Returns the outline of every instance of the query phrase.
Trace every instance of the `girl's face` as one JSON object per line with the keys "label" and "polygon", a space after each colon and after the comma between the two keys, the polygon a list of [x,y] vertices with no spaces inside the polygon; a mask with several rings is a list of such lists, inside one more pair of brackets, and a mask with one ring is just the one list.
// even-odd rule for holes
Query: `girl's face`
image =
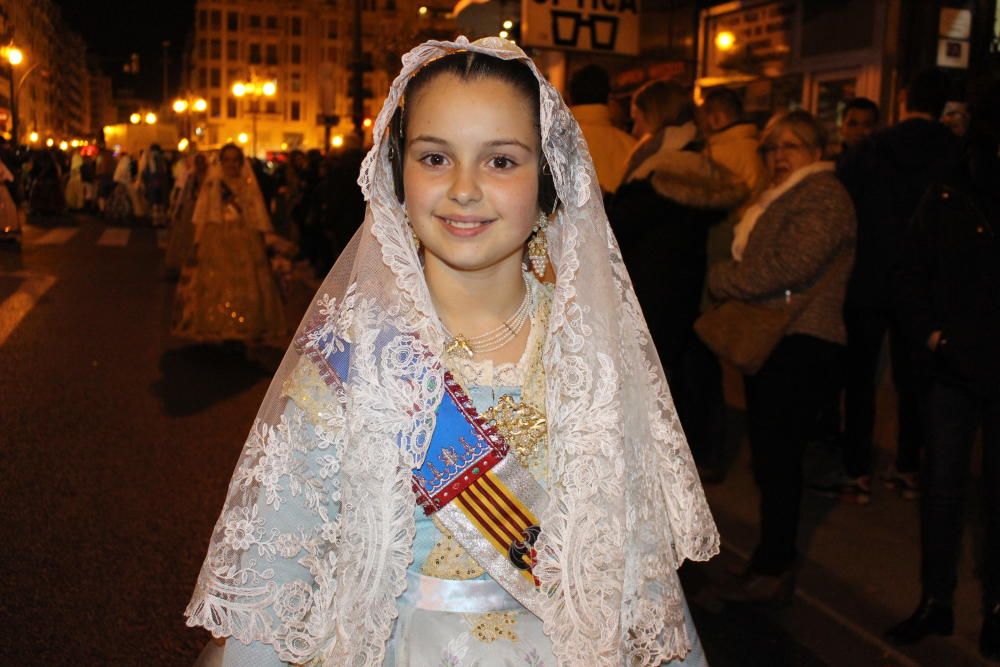
{"label": "girl's face", "polygon": [[538,216],[539,141],[530,102],[513,85],[494,79],[464,81],[451,74],[441,74],[427,84],[407,107],[404,156],[405,206],[414,229],[425,251],[425,265],[436,261],[456,271],[471,272],[487,271],[508,263],[521,263],[525,243]]}
{"label": "girl's face", "polygon": [[219,159],[222,169],[223,175],[228,178],[233,179],[239,177],[242,164],[242,158],[238,151],[229,149],[222,152]]}

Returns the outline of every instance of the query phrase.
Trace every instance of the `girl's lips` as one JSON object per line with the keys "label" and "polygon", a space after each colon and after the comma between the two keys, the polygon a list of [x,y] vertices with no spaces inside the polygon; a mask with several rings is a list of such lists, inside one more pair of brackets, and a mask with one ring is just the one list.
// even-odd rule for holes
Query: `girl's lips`
{"label": "girl's lips", "polygon": [[484,232],[494,220],[470,216],[457,216],[454,218],[447,218],[440,216],[435,216],[447,232],[454,236],[461,237],[472,237]]}

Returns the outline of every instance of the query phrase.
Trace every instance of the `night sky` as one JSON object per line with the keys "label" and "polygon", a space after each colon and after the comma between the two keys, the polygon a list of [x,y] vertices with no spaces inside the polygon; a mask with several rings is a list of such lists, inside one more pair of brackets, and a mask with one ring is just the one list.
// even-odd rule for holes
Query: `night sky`
{"label": "night sky", "polygon": [[[113,77],[116,96],[132,89],[137,96],[158,102],[162,94],[162,40],[171,41],[170,55],[169,95],[177,93],[180,74],[180,58],[187,34],[193,28],[194,0],[54,0],[62,9],[65,22],[86,40],[89,53],[97,56],[103,71]],[[137,76],[123,73],[122,68],[133,51],[140,54],[141,71]]]}

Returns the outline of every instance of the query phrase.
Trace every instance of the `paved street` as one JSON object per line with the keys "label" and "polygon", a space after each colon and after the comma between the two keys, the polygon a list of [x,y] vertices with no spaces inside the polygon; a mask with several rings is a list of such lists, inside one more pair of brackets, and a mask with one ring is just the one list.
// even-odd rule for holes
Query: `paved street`
{"label": "paved street", "polygon": [[[207,347],[186,347],[167,335],[172,286],[161,278],[162,253],[152,228],[112,228],[90,217],[38,221],[27,229],[23,251],[0,246],[0,475],[8,544],[0,553],[0,600],[6,637],[0,645],[0,665],[190,665],[206,639],[204,633],[186,628],[182,617],[235,461],[281,352],[264,352],[242,361]],[[734,463],[727,483],[708,490],[727,545],[723,554],[709,565],[685,570],[687,591],[712,665],[721,666],[977,665],[973,634],[978,631],[971,561],[963,566],[958,636],[898,654],[877,639],[882,629],[916,603],[915,506],[881,493],[870,509],[835,507],[812,497],[807,503],[808,549],[800,593],[790,608],[767,612],[721,606],[713,595],[713,584],[739,563],[753,543],[754,493],[743,450]],[[289,312],[296,319],[305,303],[299,303]],[[739,429],[740,413],[733,411],[733,428]]]}

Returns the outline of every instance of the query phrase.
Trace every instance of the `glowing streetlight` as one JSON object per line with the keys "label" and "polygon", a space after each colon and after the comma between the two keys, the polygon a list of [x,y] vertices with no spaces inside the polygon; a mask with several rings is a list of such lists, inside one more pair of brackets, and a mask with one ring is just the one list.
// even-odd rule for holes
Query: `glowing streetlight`
{"label": "glowing streetlight", "polygon": [[152,112],[147,112],[144,117],[144,120],[146,124],[152,125],[156,124],[157,120],[158,120],[156,114]]}
{"label": "glowing streetlight", "polygon": [[50,148],[54,146],[55,143],[53,138],[49,137],[46,141],[46,146]]}
{"label": "glowing streetlight", "polygon": [[206,110],[208,105],[207,101],[203,98],[199,98],[193,101],[193,107],[194,111],[200,113]]}
{"label": "glowing streetlight", "polygon": [[335,148],[339,148],[343,146],[344,142],[344,138],[343,135],[336,135],[331,138],[331,146]]}
{"label": "glowing streetlight", "polygon": [[69,146],[69,144],[64,140],[59,143],[59,149],[64,152],[68,150]]}
{"label": "glowing streetlight", "polygon": [[70,147],[71,145],[74,149],[80,146],[80,141],[76,139],[74,139],[70,142]]}
{"label": "glowing streetlight", "polygon": [[237,82],[233,84],[231,91],[232,90],[233,95],[239,98],[247,94],[247,85],[241,82]]}
{"label": "glowing streetlight", "polygon": [[278,93],[277,81],[273,80],[265,80],[252,75],[250,81],[242,82],[235,82],[232,86],[231,91],[236,98],[251,97],[250,113],[252,120],[252,128],[251,132],[253,139],[252,153],[255,157],[257,153],[257,134],[256,125],[261,97],[272,98]]}
{"label": "glowing streetlight", "polygon": [[32,131],[29,135],[29,142],[32,143],[37,143],[39,140],[39,135],[37,131]]}
{"label": "glowing streetlight", "polygon": [[140,114],[136,112],[131,114],[129,118],[131,124],[136,125],[140,123],[142,119]]}
{"label": "glowing streetlight", "polygon": [[238,141],[240,144],[244,144],[248,143],[249,139],[248,133],[242,132],[237,137]]}
{"label": "glowing streetlight", "polygon": [[267,97],[272,97],[276,94],[277,90],[277,84],[273,81],[268,81],[262,84],[261,90],[263,95]]}
{"label": "glowing streetlight", "polygon": [[513,23],[512,21],[508,19],[503,22],[502,26],[504,30],[511,30],[513,27]]}
{"label": "glowing streetlight", "polygon": [[179,114],[185,112],[188,108],[188,102],[183,99],[176,99],[173,103],[172,107],[173,111]]}
{"label": "glowing streetlight", "polygon": [[373,122],[371,118],[365,118],[362,123],[363,127],[367,129],[372,127]]}
{"label": "glowing streetlight", "polygon": [[19,48],[12,46],[4,48],[4,55],[11,66],[18,66],[23,62],[24,58],[23,52]]}
{"label": "glowing streetlight", "polygon": [[426,15],[429,12],[428,7],[424,6],[420,6],[418,10],[418,14],[422,16]]}
{"label": "glowing streetlight", "polygon": [[734,34],[729,31],[722,31],[716,35],[715,42],[716,47],[721,51],[730,51],[735,45],[736,39]]}
{"label": "glowing streetlight", "polygon": [[507,39],[509,36],[509,32],[506,30],[501,30],[499,33],[499,37],[503,39]]}

